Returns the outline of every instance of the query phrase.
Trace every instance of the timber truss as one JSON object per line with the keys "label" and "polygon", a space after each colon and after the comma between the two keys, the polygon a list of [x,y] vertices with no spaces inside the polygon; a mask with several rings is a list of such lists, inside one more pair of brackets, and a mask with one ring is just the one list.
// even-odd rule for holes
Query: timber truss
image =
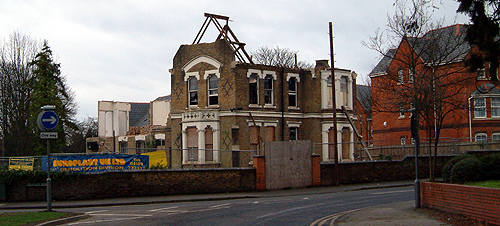
{"label": "timber truss", "polygon": [[[220,15],[205,13],[204,15],[206,18],[202,26],[198,32],[192,44],[198,44],[201,40],[207,29],[212,22],[218,30],[219,34],[216,40],[223,39],[227,41],[230,45],[233,50],[235,55],[240,62],[254,64],[251,58],[244,48],[245,47],[245,43],[240,42],[235,35],[231,29],[228,24],[229,20],[229,17]],[[223,27],[219,21],[220,20],[226,23]]]}

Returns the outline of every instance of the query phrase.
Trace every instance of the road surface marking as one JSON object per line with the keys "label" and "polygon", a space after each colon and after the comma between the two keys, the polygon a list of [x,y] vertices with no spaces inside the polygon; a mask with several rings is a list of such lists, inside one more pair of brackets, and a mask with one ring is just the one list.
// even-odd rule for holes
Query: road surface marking
{"label": "road surface marking", "polygon": [[314,205],[310,205],[306,206],[298,207],[291,208],[276,212],[263,215],[260,216],[255,219],[259,219],[272,216],[279,215],[280,215],[287,212],[303,209],[308,208],[315,207],[317,206],[315,203]]}
{"label": "road surface marking", "polygon": [[411,189],[409,190],[404,190],[394,191],[380,192],[372,193],[370,194],[377,195],[384,194],[399,193],[414,191],[415,190]]}
{"label": "road surface marking", "polygon": [[251,202],[254,204],[259,204],[259,201],[253,201],[255,202]]}
{"label": "road surface marking", "polygon": [[150,217],[154,215],[138,214],[104,214],[96,213],[94,214],[90,214],[88,215],[95,216],[124,216],[141,217]]}
{"label": "road surface marking", "polygon": [[303,200],[309,200],[309,198],[308,197],[304,197]]}
{"label": "road surface marking", "polygon": [[66,225],[70,225],[87,224],[92,224],[104,222],[108,222],[124,220],[133,220],[142,218],[144,217],[131,217],[127,218],[120,218],[112,219],[100,220],[88,221],[80,222],[70,223]]}
{"label": "road surface marking", "polygon": [[226,206],[230,205],[230,203],[224,203],[226,204],[215,205],[210,207],[210,208],[214,208]]}
{"label": "road surface marking", "polygon": [[101,212],[110,211],[108,210],[95,210],[97,211],[93,211],[85,212],[85,214],[92,214]]}
{"label": "road surface marking", "polygon": [[[353,209],[355,210],[351,210],[338,213],[326,216],[318,219],[311,223],[310,226],[318,226],[327,225],[327,224],[332,226],[338,218],[352,212],[360,210],[361,209]],[[330,222],[329,224],[327,223]]]}
{"label": "road surface marking", "polygon": [[157,209],[149,210],[150,212],[154,212],[166,210],[171,209],[178,208],[178,206],[175,206],[171,207],[161,208]]}

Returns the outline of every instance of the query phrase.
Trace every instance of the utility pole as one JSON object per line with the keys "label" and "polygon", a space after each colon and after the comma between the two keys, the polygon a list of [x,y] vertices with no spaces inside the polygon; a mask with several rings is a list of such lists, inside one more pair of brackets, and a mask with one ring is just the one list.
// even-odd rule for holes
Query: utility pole
{"label": "utility pole", "polygon": [[335,178],[335,185],[339,185],[340,177],[339,170],[338,153],[338,149],[337,144],[338,146],[337,137],[337,123],[336,110],[335,81],[334,60],[334,52],[333,37],[333,33],[332,22],[329,22],[329,27],[330,49],[330,58],[331,66],[330,70],[331,70],[332,92],[332,103],[333,119],[332,117],[333,123],[333,127],[334,133],[333,131],[334,149],[334,159],[335,166],[334,168],[336,180]]}

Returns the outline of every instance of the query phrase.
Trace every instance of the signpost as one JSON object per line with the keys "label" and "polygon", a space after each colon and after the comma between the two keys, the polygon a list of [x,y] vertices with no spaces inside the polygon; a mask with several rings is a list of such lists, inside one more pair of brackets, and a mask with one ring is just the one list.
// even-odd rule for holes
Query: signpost
{"label": "signpost", "polygon": [[51,212],[51,204],[52,200],[51,195],[51,189],[50,166],[50,152],[49,139],[58,139],[58,133],[52,131],[58,124],[59,120],[57,115],[54,111],[56,106],[50,105],[46,105],[41,107],[41,111],[38,116],[37,120],[38,128],[42,131],[40,134],[40,139],[46,139],[47,145],[47,181],[46,185],[47,187],[46,191],[47,199],[47,210]]}

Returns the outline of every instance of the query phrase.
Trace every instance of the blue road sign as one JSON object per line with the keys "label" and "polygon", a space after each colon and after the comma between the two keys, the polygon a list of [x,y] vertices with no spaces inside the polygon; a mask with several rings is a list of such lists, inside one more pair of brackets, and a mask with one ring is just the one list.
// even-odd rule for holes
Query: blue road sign
{"label": "blue road sign", "polygon": [[39,120],[40,120],[40,123],[45,129],[50,130],[54,129],[58,124],[58,117],[56,113],[52,111],[44,111],[41,116]]}

